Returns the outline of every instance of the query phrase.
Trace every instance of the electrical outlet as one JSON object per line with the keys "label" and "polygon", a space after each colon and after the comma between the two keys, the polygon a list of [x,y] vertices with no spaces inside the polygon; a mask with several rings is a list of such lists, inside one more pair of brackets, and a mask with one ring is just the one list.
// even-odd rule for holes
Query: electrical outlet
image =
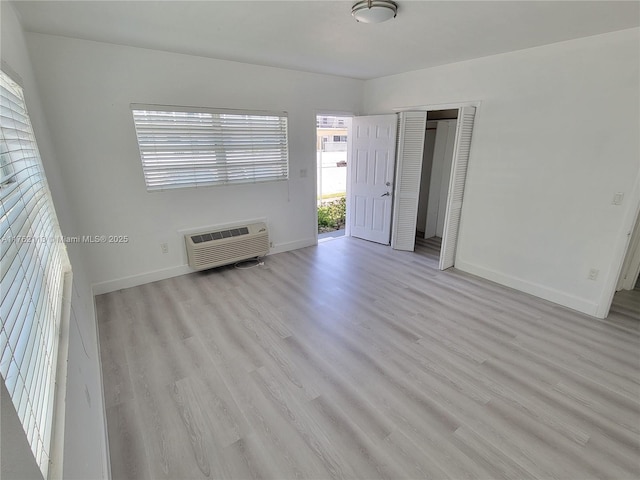
{"label": "electrical outlet", "polygon": [[271,240],[270,244],[270,248],[273,248],[273,243]]}
{"label": "electrical outlet", "polygon": [[164,254],[168,254],[168,244],[166,243],[161,243],[160,245],[162,253]]}
{"label": "electrical outlet", "polygon": [[307,169],[300,169],[299,175],[300,173],[300,178],[306,178],[307,176]]}
{"label": "electrical outlet", "polygon": [[588,278],[590,280],[596,280],[598,276],[599,272],[599,270],[597,269],[592,269],[589,271]]}

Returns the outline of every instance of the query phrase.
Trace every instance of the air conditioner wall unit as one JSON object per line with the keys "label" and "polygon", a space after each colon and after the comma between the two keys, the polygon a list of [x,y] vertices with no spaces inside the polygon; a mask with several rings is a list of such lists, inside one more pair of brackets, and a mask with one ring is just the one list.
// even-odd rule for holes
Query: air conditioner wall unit
{"label": "air conditioner wall unit", "polygon": [[185,241],[189,266],[196,270],[203,270],[233,263],[252,258],[265,256],[269,251],[270,241],[267,227],[264,222],[259,222],[236,227],[212,230],[207,232],[192,233],[185,235]]}

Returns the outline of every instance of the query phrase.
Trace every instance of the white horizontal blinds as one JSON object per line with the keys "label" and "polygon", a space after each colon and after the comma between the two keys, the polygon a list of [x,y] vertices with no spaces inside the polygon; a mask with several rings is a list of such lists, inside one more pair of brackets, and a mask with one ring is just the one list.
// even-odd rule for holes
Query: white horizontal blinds
{"label": "white horizontal blinds", "polygon": [[245,182],[255,182],[267,180],[279,180],[288,178],[287,116],[261,115],[221,114],[214,117],[214,122],[218,121],[222,139],[225,168],[228,183]]}
{"label": "white horizontal blinds", "polygon": [[62,297],[63,276],[69,266],[55,214],[21,88],[2,71],[0,79],[0,128],[1,132],[0,153],[1,161],[0,196],[0,315],[2,323],[0,331],[0,371],[24,429],[36,460],[46,479],[49,458]]}
{"label": "white horizontal blinds", "polygon": [[267,114],[250,112],[197,109],[190,110],[178,107],[153,107],[132,105],[133,115],[147,189],[151,191],[178,188],[282,180],[288,178],[288,154],[287,117],[285,113]]}

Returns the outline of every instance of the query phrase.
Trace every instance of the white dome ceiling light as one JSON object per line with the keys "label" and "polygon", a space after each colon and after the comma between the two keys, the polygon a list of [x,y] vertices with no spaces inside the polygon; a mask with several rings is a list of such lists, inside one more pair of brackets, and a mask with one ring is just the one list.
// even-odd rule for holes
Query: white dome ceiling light
{"label": "white dome ceiling light", "polygon": [[380,23],[396,17],[397,13],[397,5],[395,2],[388,0],[361,0],[354,4],[352,8],[352,14],[356,20],[356,21],[364,23]]}

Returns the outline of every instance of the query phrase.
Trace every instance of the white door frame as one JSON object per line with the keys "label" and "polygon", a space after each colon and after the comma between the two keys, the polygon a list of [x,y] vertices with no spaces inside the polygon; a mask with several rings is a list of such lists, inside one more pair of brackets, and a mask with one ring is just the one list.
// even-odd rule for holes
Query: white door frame
{"label": "white door frame", "polygon": [[476,108],[476,116],[481,105],[481,101],[463,101],[465,102],[460,102],[441,104],[434,104],[415,106],[399,107],[391,109],[393,112],[398,113],[404,111],[434,111],[443,110],[458,109],[471,106]]}
{"label": "white door frame", "polygon": [[[313,120],[314,129],[313,130],[313,170],[312,176],[313,180],[313,187],[314,195],[313,200],[314,236],[314,244],[318,245],[318,227],[317,229],[318,219],[317,200],[318,176],[317,141],[317,117],[324,115],[329,116],[352,117],[357,116],[356,113],[343,111],[323,110],[315,110]],[[348,217],[349,219],[349,206],[348,193],[347,195],[346,216],[347,216],[345,228],[345,236],[349,236]],[[347,165],[349,165],[350,155],[349,143],[348,145],[347,152]],[[348,142],[351,134],[351,126],[349,125],[347,130]],[[349,169],[347,166],[347,189],[349,182]]]}

